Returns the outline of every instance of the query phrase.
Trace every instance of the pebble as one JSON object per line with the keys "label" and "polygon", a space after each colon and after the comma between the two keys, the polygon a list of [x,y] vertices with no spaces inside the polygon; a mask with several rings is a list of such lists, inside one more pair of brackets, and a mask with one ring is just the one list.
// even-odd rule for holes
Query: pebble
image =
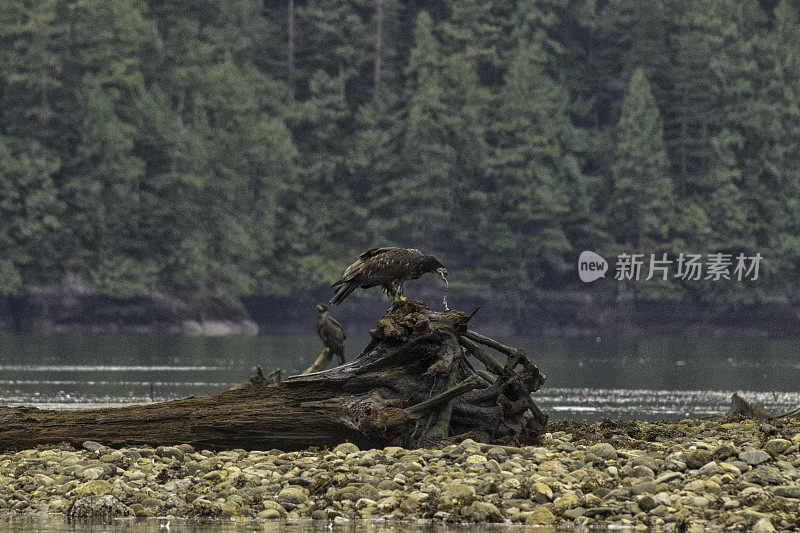
{"label": "pebble", "polygon": [[764,450],[768,453],[773,456],[777,456],[785,452],[788,448],[792,446],[792,442],[789,440],[780,438],[776,438],[768,441],[764,446]]}
{"label": "pebble", "polygon": [[566,491],[563,495],[555,499],[554,504],[554,508],[561,511],[569,509],[573,507],[577,507],[580,503],[580,498],[575,492],[571,491]]}
{"label": "pebble", "polygon": [[718,464],[712,460],[697,470],[700,475],[710,475],[716,472],[718,468]]}
{"label": "pebble", "polygon": [[642,497],[642,498],[638,500],[638,504],[640,508],[643,512],[648,512],[654,509],[659,505],[652,496],[647,495]]}
{"label": "pebble", "polygon": [[779,486],[774,488],[773,491],[776,495],[781,497],[788,498],[800,499],[800,486],[795,485],[793,486]]}
{"label": "pebble", "polygon": [[638,465],[633,468],[630,473],[631,477],[642,478],[651,478],[651,479],[655,478],[655,474],[652,468],[642,465]]}
{"label": "pebble", "polygon": [[525,519],[526,525],[550,525],[556,523],[557,519],[555,515],[547,508],[542,506],[539,506],[531,512],[526,514]]}
{"label": "pebble", "polygon": [[611,444],[607,443],[599,443],[592,446],[587,451],[597,456],[606,461],[609,460],[617,460],[617,452]]}
{"label": "pebble", "polygon": [[762,450],[751,450],[742,452],[738,456],[740,460],[749,465],[754,466],[762,464],[770,459],[770,455],[766,452]]}
{"label": "pebble", "polygon": [[669,483],[676,480],[681,479],[684,477],[682,473],[678,472],[666,472],[654,480],[657,485],[664,483]]}
{"label": "pebble", "polygon": [[775,530],[774,526],[768,518],[760,518],[753,527],[753,533],[765,533],[774,532]]}
{"label": "pebble", "polygon": [[634,494],[642,494],[649,493],[651,494],[656,492],[658,488],[658,484],[654,481],[643,481],[633,485],[631,488],[631,492]]}
{"label": "pebble", "polygon": [[439,448],[411,450],[391,446],[381,450],[363,450],[348,442],[330,449],[293,452],[233,450],[214,452],[186,445],[113,449],[89,440],[78,450],[49,447],[0,454],[0,513],[61,513],[73,518],[159,517],[256,521],[312,519],[338,523],[379,519],[454,523],[471,522],[510,522],[559,528],[612,526],[636,529],[747,529],[764,532],[797,528],[800,505],[799,440],[796,425],[776,423],[768,441],[753,422],[684,421],[651,423],[633,422],[625,429],[624,447],[616,444],[620,430],[600,424],[566,424],[563,430],[553,430],[540,446],[487,446],[469,439]]}
{"label": "pebble", "polygon": [[496,506],[490,503],[484,502],[476,502],[471,503],[468,512],[469,517],[473,519],[474,522],[491,522],[503,520],[502,514]]}
{"label": "pebble", "polygon": [[290,486],[281,490],[277,495],[277,502],[285,502],[293,504],[299,504],[305,502],[308,498],[307,492],[304,488],[297,486]]}
{"label": "pebble", "polygon": [[699,449],[697,450],[692,450],[686,454],[686,458],[685,463],[687,468],[692,469],[699,469],[711,461],[712,455],[708,450]]}
{"label": "pebble", "polygon": [[111,494],[113,488],[112,484],[104,480],[95,480],[82,484],[71,491],[71,494],[76,495],[99,495],[97,496]]}
{"label": "pebble", "polygon": [[334,453],[341,453],[346,455],[352,453],[358,452],[359,448],[355,444],[349,443],[344,443],[337,446],[333,449]]}
{"label": "pebble", "polygon": [[762,465],[755,468],[751,471],[742,475],[741,479],[749,483],[753,483],[764,486],[771,485],[778,485],[783,482],[783,478],[777,468]]}
{"label": "pebble", "polygon": [[482,465],[487,462],[487,458],[485,456],[474,454],[476,455],[470,455],[466,460],[467,465]]}
{"label": "pebble", "polygon": [[92,453],[97,453],[105,448],[105,446],[96,442],[92,441],[86,441],[81,445],[84,449]]}

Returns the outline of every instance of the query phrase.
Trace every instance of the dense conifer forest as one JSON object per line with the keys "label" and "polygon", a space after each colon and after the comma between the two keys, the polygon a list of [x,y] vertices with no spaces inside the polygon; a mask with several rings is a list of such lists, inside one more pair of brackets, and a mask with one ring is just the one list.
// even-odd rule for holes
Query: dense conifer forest
{"label": "dense conifer forest", "polygon": [[764,257],[758,281],[602,282],[608,291],[633,290],[646,297],[758,300],[796,295],[800,258],[800,3],[786,0],[448,0],[432,2],[388,0],[3,0],[0,4],[0,294],[13,295],[79,278],[102,294],[125,297],[166,290],[285,296],[329,286],[360,251],[375,245],[407,245],[438,255],[449,268],[453,290],[485,297],[584,287],[574,272],[582,249],[614,257],[622,252],[759,254]]}

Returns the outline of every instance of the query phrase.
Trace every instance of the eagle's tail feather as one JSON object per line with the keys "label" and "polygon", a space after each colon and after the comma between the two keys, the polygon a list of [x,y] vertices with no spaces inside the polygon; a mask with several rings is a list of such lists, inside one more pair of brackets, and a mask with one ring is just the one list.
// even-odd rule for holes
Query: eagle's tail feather
{"label": "eagle's tail feather", "polygon": [[336,288],[334,296],[331,301],[334,305],[338,305],[358,287],[357,283],[352,282],[347,285],[341,285]]}

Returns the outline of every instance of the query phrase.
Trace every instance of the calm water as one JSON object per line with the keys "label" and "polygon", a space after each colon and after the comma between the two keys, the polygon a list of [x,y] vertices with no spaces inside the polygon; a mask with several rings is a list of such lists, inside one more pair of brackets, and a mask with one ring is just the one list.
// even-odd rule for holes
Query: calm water
{"label": "calm water", "polygon": [[[749,401],[764,403],[769,411],[780,412],[800,404],[800,339],[723,339],[681,338],[603,339],[503,338],[507,343],[524,348],[549,379],[535,398],[538,405],[553,417],[591,420],[606,417],[651,419],[709,415],[726,411],[732,393],[738,391]],[[322,348],[316,335],[261,335],[256,337],[194,338],[119,335],[74,337],[66,336],[0,335],[0,403],[55,408],[78,408],[101,405],[156,401],[218,393],[251,376],[257,364],[267,372],[279,367],[287,374],[300,372],[314,360]],[[368,340],[366,336],[348,338],[349,358],[358,353]]]}
{"label": "calm water", "polygon": [[207,521],[201,522],[189,520],[115,520],[109,523],[97,523],[74,521],[68,521],[58,516],[0,516],[0,530],[50,533],[249,533],[253,532],[268,533],[408,533],[412,532],[435,533],[465,533],[486,532],[507,533],[511,531],[543,533],[555,532],[555,528],[547,527],[528,527],[515,525],[512,529],[507,526],[486,524],[469,526],[420,524],[413,522],[404,522],[384,523],[380,521],[357,521],[341,524],[331,524],[315,521],[296,521],[257,523],[211,522]]}

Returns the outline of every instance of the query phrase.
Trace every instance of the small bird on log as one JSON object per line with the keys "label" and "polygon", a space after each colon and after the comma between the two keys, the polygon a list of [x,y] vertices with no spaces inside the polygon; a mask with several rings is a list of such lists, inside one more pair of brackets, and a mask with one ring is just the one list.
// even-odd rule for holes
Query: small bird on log
{"label": "small bird on log", "polygon": [[426,273],[438,273],[447,282],[447,272],[442,263],[434,255],[426,255],[416,249],[393,247],[384,247],[371,249],[361,254],[358,259],[345,270],[341,279],[332,285],[335,289],[332,303],[338,305],[357,288],[368,288],[379,286],[396,301],[406,300],[403,296],[403,284],[410,279],[419,279]]}
{"label": "small bird on log", "polygon": [[340,324],[336,319],[331,316],[327,306],[318,303],[317,308],[318,313],[317,322],[317,332],[322,341],[324,346],[324,350],[330,352],[330,356],[337,355],[341,366],[345,363],[345,341],[346,337]]}

